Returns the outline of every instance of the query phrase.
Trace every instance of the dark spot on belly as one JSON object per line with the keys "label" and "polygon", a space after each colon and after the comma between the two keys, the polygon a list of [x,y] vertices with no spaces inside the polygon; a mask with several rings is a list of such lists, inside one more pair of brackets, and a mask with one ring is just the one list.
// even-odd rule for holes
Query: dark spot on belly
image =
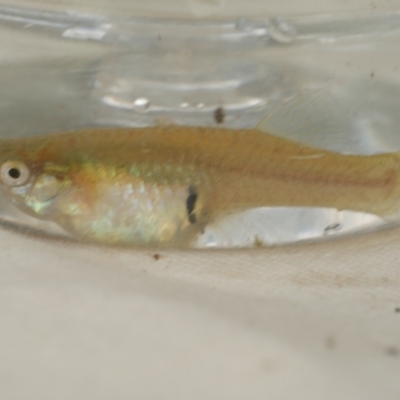
{"label": "dark spot on belly", "polygon": [[225,113],[223,107],[218,107],[214,112],[214,120],[219,124],[224,122],[225,117]]}
{"label": "dark spot on belly", "polygon": [[189,195],[186,201],[186,206],[188,215],[188,219],[191,224],[196,223],[196,215],[194,212],[196,203],[198,196],[197,192],[193,186],[189,186]]}

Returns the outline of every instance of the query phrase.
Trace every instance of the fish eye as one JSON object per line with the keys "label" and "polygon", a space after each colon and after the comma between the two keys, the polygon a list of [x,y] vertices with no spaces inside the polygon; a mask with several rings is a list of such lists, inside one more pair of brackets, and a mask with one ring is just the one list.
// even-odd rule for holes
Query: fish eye
{"label": "fish eye", "polygon": [[0,172],[1,180],[6,184],[12,186],[17,186],[22,185],[28,181],[30,174],[28,167],[24,163],[17,161],[7,161],[2,164]]}

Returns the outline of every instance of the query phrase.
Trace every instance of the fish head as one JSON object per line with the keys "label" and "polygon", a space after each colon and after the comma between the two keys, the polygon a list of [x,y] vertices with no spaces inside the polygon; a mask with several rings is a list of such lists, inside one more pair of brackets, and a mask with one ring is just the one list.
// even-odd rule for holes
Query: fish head
{"label": "fish head", "polygon": [[34,152],[24,151],[18,151],[12,148],[3,148],[0,154],[0,192],[5,196],[16,206],[23,211],[33,216],[45,218],[49,216],[53,210],[58,198],[67,191],[71,185],[69,177],[69,167],[65,165],[58,163],[54,160],[47,160],[39,157]]}

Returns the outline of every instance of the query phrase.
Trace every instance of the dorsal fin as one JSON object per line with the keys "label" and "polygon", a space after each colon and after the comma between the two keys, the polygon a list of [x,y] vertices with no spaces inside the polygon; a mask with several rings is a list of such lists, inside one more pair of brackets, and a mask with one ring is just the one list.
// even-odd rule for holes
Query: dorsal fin
{"label": "dorsal fin", "polygon": [[352,134],[352,125],[348,114],[340,105],[331,94],[318,90],[307,90],[291,96],[271,107],[265,118],[261,121],[257,127],[261,131],[269,133],[310,146],[345,153],[359,152],[356,150],[359,146],[356,135]]}

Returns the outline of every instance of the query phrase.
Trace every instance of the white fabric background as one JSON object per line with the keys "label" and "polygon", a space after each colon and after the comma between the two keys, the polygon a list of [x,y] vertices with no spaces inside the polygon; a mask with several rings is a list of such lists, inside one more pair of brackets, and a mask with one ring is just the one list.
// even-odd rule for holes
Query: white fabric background
{"label": "white fabric background", "polygon": [[10,231],[0,231],[1,254],[0,277],[0,394],[4,399],[189,399],[322,399],[398,399],[400,394],[400,314],[394,310],[400,306],[400,267],[399,230],[395,229],[327,243],[250,251],[180,252],[161,251],[158,261],[150,251],[108,249],[29,237]]}

